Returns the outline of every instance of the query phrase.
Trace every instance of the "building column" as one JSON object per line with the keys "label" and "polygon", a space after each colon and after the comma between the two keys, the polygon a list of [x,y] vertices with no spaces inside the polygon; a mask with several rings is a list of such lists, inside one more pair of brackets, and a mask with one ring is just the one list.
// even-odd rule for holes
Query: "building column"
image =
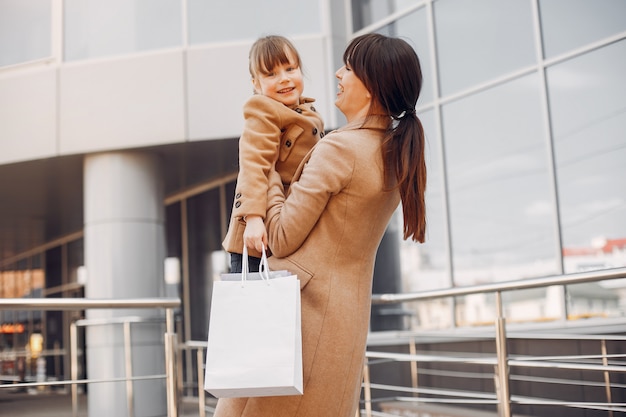
{"label": "building column", "polygon": [[[84,161],[84,220],[85,264],[87,275],[85,293],[87,298],[122,299],[161,297],[164,293],[164,274],[165,238],[162,176],[158,156],[148,153],[127,151],[87,155]],[[87,378],[99,380],[125,377],[124,329],[121,324],[87,325],[86,343]],[[131,324],[131,359],[133,376],[164,374],[163,323],[157,322]],[[123,382],[90,383],[88,387],[88,416],[93,417],[128,416],[127,384]],[[132,382],[133,416],[138,417],[162,416],[166,414],[165,380],[160,379]],[[138,317],[142,319],[163,318],[162,312],[150,309],[129,309],[121,310],[95,309],[87,311],[87,318],[108,321],[126,317]]]}

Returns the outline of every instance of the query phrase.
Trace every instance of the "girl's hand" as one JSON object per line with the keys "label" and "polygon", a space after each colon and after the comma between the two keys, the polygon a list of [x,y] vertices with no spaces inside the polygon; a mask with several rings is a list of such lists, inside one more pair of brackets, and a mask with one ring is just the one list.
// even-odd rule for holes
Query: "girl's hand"
{"label": "girl's hand", "polygon": [[262,217],[257,215],[246,216],[246,227],[243,236],[244,244],[250,249],[254,249],[259,252],[262,252],[263,246],[268,247],[268,241],[267,232]]}

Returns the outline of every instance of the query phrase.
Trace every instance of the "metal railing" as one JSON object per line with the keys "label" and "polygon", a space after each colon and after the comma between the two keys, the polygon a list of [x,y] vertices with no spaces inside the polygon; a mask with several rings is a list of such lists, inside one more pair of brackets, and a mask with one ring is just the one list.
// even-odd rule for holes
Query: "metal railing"
{"label": "metal railing", "polygon": [[208,410],[212,414],[213,409],[207,410],[207,396],[204,390],[204,369],[206,357],[207,341],[189,341],[179,344],[181,355],[183,351],[195,352],[196,367],[195,371],[197,375],[197,380],[186,378],[179,372],[179,392],[184,392],[190,389],[196,389],[198,394],[197,402],[198,404],[198,413],[199,417],[206,417]]}
{"label": "metal railing", "polygon": [[[358,412],[366,417],[398,415],[375,410],[371,405],[391,401],[447,404],[485,404],[497,407],[499,417],[511,417],[511,405],[550,405],[607,410],[609,417],[615,412],[626,412],[626,404],[612,402],[611,388],[626,388],[626,385],[612,383],[609,374],[626,372],[626,364],[622,360],[626,355],[609,355],[606,348],[607,341],[626,341],[626,337],[611,335],[574,335],[508,334],[503,311],[501,292],[561,285],[569,285],[621,278],[626,278],[626,268],[605,270],[550,277],[407,294],[382,294],[373,296],[373,304],[400,303],[454,297],[482,293],[495,293],[497,316],[491,331],[481,330],[449,335],[449,339],[481,339],[495,342],[495,354],[465,353],[460,352],[431,354],[418,351],[417,337],[424,338],[425,332],[396,334],[395,345],[406,343],[409,353],[402,353],[374,351],[371,343],[366,353],[367,362],[364,366],[363,397],[364,408]],[[130,308],[165,308],[166,331],[165,336],[166,380],[168,417],[178,417],[178,402],[183,392],[197,390],[198,414],[202,417],[207,415],[207,398],[203,388],[203,382],[206,341],[188,341],[178,344],[175,332],[173,309],[180,307],[180,299],[94,300],[93,299],[0,299],[0,310],[70,310]],[[603,382],[581,381],[564,381],[600,386],[606,393],[607,402],[568,402],[511,395],[510,388],[511,381],[563,383],[559,378],[531,377],[509,374],[511,368],[587,371],[600,372],[603,376]],[[530,356],[512,355],[507,351],[507,341],[518,339],[542,339],[598,340],[601,346],[601,353],[597,355]],[[484,392],[468,389],[459,390],[424,387],[418,383],[418,376],[432,375],[460,377],[467,380],[478,379],[493,379],[494,392]],[[407,386],[379,384],[372,382],[372,367],[404,363],[409,365],[411,383]],[[429,370],[423,364],[453,364],[483,367],[475,372],[462,370]],[[178,366],[184,351],[192,352],[188,357],[195,357],[197,375],[184,375],[183,368]],[[93,381],[77,378],[77,374],[73,373],[68,381],[48,381],[44,385],[70,385],[85,384]],[[373,399],[372,390],[402,393]],[[97,324],[79,320],[74,326]],[[26,386],[40,386],[40,382],[22,384]],[[493,368],[495,372],[485,372],[485,367]],[[128,374],[126,381],[136,378]],[[15,387],[14,383],[0,388]],[[76,349],[72,347],[72,355],[76,354]]]}
{"label": "metal railing", "polygon": [[[72,389],[72,407],[73,415],[77,415],[77,385],[95,382],[111,382],[126,381],[128,408],[132,417],[132,380],[162,378],[166,380],[167,417],[178,417],[178,409],[176,355],[178,350],[174,319],[174,310],[180,307],[181,303],[180,299],[168,298],[116,299],[105,299],[51,298],[33,299],[16,298],[14,299],[0,299],[0,310],[30,310],[53,311],[71,311],[97,309],[165,309],[165,330],[164,339],[165,361],[165,375],[146,375],[138,377],[132,376],[130,360],[130,324],[141,320],[131,318],[108,320],[79,320],[71,324],[70,330],[71,338],[71,379],[60,381],[44,381],[4,384],[0,384],[0,389],[5,388],[52,386],[65,386],[70,385]],[[103,324],[115,324],[116,321],[124,326],[125,364],[126,376],[122,378],[97,380],[87,379],[79,379],[77,368],[78,348],[76,338],[76,327],[81,326]]]}
{"label": "metal railing", "polygon": [[[609,417],[613,416],[612,412],[625,412],[625,404],[611,403],[611,388],[626,388],[626,386],[610,382],[610,373],[626,373],[626,364],[613,362],[626,356],[606,354],[606,342],[613,341],[620,343],[626,340],[626,336],[600,335],[525,333],[508,334],[503,310],[501,292],[560,285],[567,285],[621,278],[626,278],[626,268],[615,269],[511,282],[506,282],[462,288],[454,288],[410,294],[382,294],[373,296],[373,304],[394,303],[435,299],[481,293],[496,293],[497,316],[491,329],[472,329],[445,336],[447,340],[482,340],[495,342],[495,354],[463,352],[420,352],[418,340],[430,336],[436,339],[442,339],[441,333],[427,334],[423,332],[374,332],[372,336],[388,334],[395,344],[405,344],[409,353],[401,353],[374,351],[372,343],[367,348],[363,377],[363,408],[357,414],[368,417],[382,417],[402,415],[413,415],[409,409],[390,413],[373,409],[372,405],[386,403],[396,400],[403,404],[419,403],[420,410],[426,412],[429,405],[433,404],[432,414],[441,413],[441,407],[453,415],[461,409],[451,410],[449,406],[470,405],[485,405],[497,408],[497,414],[502,417],[512,417],[511,406],[531,404],[607,410]],[[511,395],[510,381],[549,384],[576,384],[600,387],[606,392],[607,402],[586,403],[570,401],[560,401]],[[601,354],[593,355],[527,356],[511,354],[507,351],[507,343],[516,340],[533,340],[541,338],[559,340],[586,340],[599,342]],[[199,417],[211,415],[211,407],[207,407],[207,394],[202,390],[206,341],[188,341],[179,344],[180,352],[191,351],[196,365],[192,375],[184,375],[179,368],[179,391],[194,392],[197,388],[197,399],[190,395],[185,398],[197,401]],[[603,382],[565,380],[557,378],[510,375],[510,368],[585,371],[599,372],[603,377]],[[481,392],[470,388],[460,389],[433,388],[419,385],[418,380],[429,374],[442,377],[459,378],[466,382],[485,380],[492,382],[495,388],[493,392]],[[407,386],[394,386],[372,382],[374,367],[387,367],[394,364],[408,364],[411,383]],[[446,364],[451,366],[478,367],[474,371],[425,369],[427,364]],[[393,392],[393,395],[374,398],[371,391]]]}
{"label": "metal railing", "polygon": [[[571,407],[590,408],[609,411],[611,417],[613,411],[624,412],[626,404],[611,402],[611,387],[626,388],[620,385],[610,384],[609,372],[626,372],[626,363],[610,364],[609,359],[619,359],[624,356],[607,356],[606,347],[607,340],[626,340],[626,337],[610,335],[600,336],[575,335],[577,340],[592,339],[601,341],[602,351],[599,355],[534,357],[512,357],[507,350],[507,341],[521,336],[507,337],[506,320],[503,313],[502,292],[560,285],[570,285],[622,278],[626,278],[626,267],[606,270],[585,272],[575,274],[497,283],[467,287],[445,289],[416,293],[373,295],[373,304],[399,303],[455,297],[483,293],[495,293],[496,313],[494,324],[495,355],[481,355],[477,357],[464,356],[459,353],[448,355],[417,354],[415,336],[408,337],[409,354],[382,352],[376,352],[369,349],[366,354],[368,361],[364,369],[364,413],[367,417],[393,415],[374,411],[371,405],[379,400],[372,399],[372,389],[410,393],[410,398],[400,396],[385,398],[381,401],[389,401],[394,399],[426,403],[439,401],[433,396],[444,397],[446,403],[476,403],[497,405],[497,412],[500,417],[511,417],[511,405],[557,405]],[[604,376],[604,384],[607,402],[554,401],[537,398],[525,398],[511,395],[510,390],[510,367],[563,369],[601,372]],[[417,364],[445,363],[487,365],[496,367],[493,373],[495,393],[491,394],[467,390],[463,392],[419,387],[417,383]],[[410,364],[412,387],[403,387],[373,384],[370,379],[370,367],[379,364],[388,364],[394,362],[405,362]],[[565,340],[567,335],[551,335],[550,338]],[[530,338],[541,338],[541,335],[526,335]],[[597,363],[581,363],[583,359]],[[476,338],[478,332],[474,332],[470,337]],[[425,398],[419,398],[419,394],[426,394]]]}

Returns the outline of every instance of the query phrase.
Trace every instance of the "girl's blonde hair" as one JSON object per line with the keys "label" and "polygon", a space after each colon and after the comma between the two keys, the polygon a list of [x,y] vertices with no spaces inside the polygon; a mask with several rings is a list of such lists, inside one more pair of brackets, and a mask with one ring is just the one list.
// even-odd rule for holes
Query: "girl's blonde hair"
{"label": "girl's blonde hair", "polygon": [[300,56],[293,44],[287,38],[277,35],[269,35],[256,40],[250,49],[249,58],[249,69],[251,77],[254,79],[260,74],[266,74],[270,73],[272,69],[281,64],[290,64],[290,59],[295,59],[297,67],[301,68],[301,61]]}

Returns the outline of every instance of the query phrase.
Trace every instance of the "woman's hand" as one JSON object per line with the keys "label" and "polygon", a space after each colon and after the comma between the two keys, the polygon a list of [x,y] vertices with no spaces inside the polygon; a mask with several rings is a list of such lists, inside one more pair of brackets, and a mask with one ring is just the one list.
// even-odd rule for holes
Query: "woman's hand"
{"label": "woman's hand", "polygon": [[259,252],[263,252],[263,244],[267,249],[268,245],[268,241],[267,232],[262,217],[257,215],[246,216],[246,227],[243,236],[244,244],[250,249],[254,249]]}

